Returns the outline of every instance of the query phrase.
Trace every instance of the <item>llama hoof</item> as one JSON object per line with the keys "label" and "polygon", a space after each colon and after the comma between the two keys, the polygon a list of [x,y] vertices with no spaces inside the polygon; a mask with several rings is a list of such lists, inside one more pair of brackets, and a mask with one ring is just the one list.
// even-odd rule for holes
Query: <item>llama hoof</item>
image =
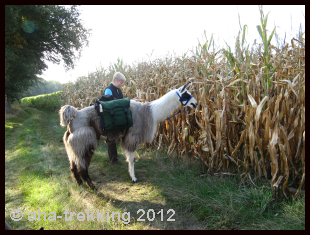
{"label": "llama hoof", "polygon": [[99,190],[95,187],[89,187],[89,189],[95,192],[97,192]]}
{"label": "llama hoof", "polygon": [[92,182],[86,182],[86,184],[89,188],[90,189],[94,191],[96,190],[96,188]]}
{"label": "llama hoof", "polygon": [[139,181],[137,179],[133,180],[135,179],[132,180],[133,183],[137,183]]}

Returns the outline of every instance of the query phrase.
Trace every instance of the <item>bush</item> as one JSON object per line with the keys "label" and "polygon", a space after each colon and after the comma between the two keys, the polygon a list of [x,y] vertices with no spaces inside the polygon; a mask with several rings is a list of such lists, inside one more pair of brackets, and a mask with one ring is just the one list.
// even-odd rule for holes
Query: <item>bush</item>
{"label": "bush", "polygon": [[55,111],[59,110],[62,105],[64,104],[62,91],[58,91],[53,93],[35,96],[30,97],[26,97],[22,99],[21,98],[21,103],[26,104],[26,105],[40,109],[44,109],[48,110]]}

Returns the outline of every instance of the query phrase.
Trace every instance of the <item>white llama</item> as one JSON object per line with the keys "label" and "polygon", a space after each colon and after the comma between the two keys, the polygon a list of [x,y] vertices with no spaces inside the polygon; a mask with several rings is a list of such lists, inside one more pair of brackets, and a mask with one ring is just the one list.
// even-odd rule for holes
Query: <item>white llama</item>
{"label": "white llama", "polygon": [[[135,152],[139,144],[144,143],[150,143],[154,140],[157,128],[157,124],[165,119],[181,105],[193,108],[197,108],[197,102],[187,89],[192,83],[190,82],[180,88],[172,90],[160,98],[151,102],[141,103],[134,100],[130,100],[130,109],[132,113],[133,126],[128,129],[126,135],[121,138],[121,147],[128,163],[129,173],[133,182],[137,182],[134,170],[134,164]],[[97,112],[93,106],[88,107],[78,110],[71,106],[65,105],[59,110],[61,125],[69,127],[65,134],[63,139],[71,166],[71,171],[78,184],[82,184],[81,176],[89,187],[93,189],[95,188],[88,174],[88,168],[94,151],[97,147],[97,141],[95,129],[99,129],[101,135],[103,133],[100,127],[100,122]],[[89,123],[94,122],[97,128]]]}

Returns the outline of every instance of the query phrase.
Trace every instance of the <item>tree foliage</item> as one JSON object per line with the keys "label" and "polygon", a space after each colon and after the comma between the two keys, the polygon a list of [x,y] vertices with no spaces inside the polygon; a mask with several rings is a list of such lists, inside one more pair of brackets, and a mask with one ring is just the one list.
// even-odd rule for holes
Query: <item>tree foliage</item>
{"label": "tree foliage", "polygon": [[62,85],[60,82],[56,81],[44,81],[43,84],[36,85],[29,88],[24,92],[21,94],[21,98],[27,97],[40,95],[44,94],[48,94],[62,90]]}
{"label": "tree foliage", "polygon": [[47,69],[46,60],[58,64],[63,60],[66,70],[74,68],[75,61],[79,58],[82,48],[88,44],[89,29],[84,28],[79,18],[80,14],[77,6],[73,6],[67,7],[55,5],[5,5],[5,93],[12,98],[19,96],[30,87],[44,82],[38,75]]}

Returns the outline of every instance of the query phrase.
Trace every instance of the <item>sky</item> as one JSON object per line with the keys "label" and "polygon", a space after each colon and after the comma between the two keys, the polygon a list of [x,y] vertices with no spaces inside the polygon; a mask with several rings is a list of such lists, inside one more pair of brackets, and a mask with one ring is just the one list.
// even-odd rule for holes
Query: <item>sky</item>
{"label": "sky", "polygon": [[[241,26],[248,25],[246,39],[248,44],[252,45],[255,39],[260,43],[260,38],[256,28],[260,23],[260,13],[257,5],[248,5],[211,6],[207,5],[177,6],[162,6],[158,5],[154,6],[127,6],[83,5],[79,7],[81,13],[80,17],[85,27],[92,29],[92,34],[89,38],[89,46],[83,48],[80,59],[76,63],[75,68],[66,72],[63,63],[57,65],[47,61],[48,68],[40,77],[46,80],[52,80],[64,83],[72,81],[81,76],[86,76],[101,67],[108,68],[110,64],[116,63],[118,58],[122,59],[124,63],[129,65],[139,62],[151,60],[158,58],[163,58],[167,55],[181,55],[187,52],[189,56],[198,44],[198,40],[202,43],[206,42],[204,31],[209,41],[212,33],[215,40],[215,46],[227,47],[225,42],[233,48],[237,36],[240,29],[238,11],[240,16]],[[305,5],[263,5],[265,17],[269,11],[267,27],[270,35],[275,25],[277,34],[283,39],[286,31],[286,43],[296,35],[301,24],[305,29]],[[276,44],[275,36],[271,44]]]}

